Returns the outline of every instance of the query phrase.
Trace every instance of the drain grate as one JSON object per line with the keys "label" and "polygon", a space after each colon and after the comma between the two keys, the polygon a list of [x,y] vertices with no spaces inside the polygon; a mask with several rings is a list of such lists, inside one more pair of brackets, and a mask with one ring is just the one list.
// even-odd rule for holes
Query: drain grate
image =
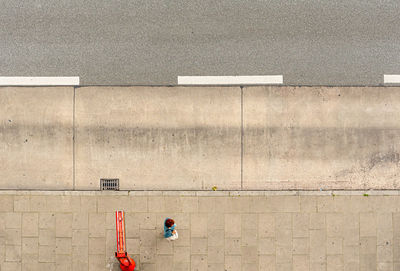
{"label": "drain grate", "polygon": [[119,190],[119,179],[100,179],[100,190]]}

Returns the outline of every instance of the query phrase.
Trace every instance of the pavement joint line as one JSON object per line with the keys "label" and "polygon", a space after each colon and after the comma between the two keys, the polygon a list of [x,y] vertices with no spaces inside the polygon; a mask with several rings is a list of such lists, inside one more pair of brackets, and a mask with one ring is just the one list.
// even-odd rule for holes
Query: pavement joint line
{"label": "pavement joint line", "polygon": [[179,196],[186,197],[184,196],[199,197],[217,197],[256,196],[400,196],[400,190],[335,190],[313,191],[304,191],[306,190],[298,191],[293,190],[281,191],[247,190],[239,191],[241,190],[219,191],[182,191],[178,190],[174,191],[101,191],[53,191],[45,190],[41,191],[37,190],[33,191],[27,190],[1,190],[0,195],[28,195],[37,196],[39,195],[44,196],[48,195],[65,196],[167,196]]}
{"label": "pavement joint line", "polygon": [[17,77],[12,77],[0,76],[0,86],[79,86],[80,80],[79,76],[67,77],[21,77],[15,76]]}
{"label": "pavement joint line", "polygon": [[387,84],[400,84],[400,74],[385,74],[384,77],[384,83]]}
{"label": "pavement joint line", "polygon": [[255,75],[253,76],[178,76],[177,80],[179,85],[262,85],[279,84],[277,85],[283,84],[283,75]]}

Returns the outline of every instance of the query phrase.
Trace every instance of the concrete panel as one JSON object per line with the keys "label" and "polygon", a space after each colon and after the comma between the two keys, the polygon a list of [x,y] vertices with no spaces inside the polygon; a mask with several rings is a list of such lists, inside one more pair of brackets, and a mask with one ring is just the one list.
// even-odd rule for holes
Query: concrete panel
{"label": "concrete panel", "polygon": [[365,189],[369,188],[396,189],[400,187],[400,122],[400,88],[345,87],[271,87],[249,87],[244,89],[243,111],[244,125],[244,144],[243,177],[244,189]]}
{"label": "concrete panel", "polygon": [[72,189],[73,174],[73,87],[64,87],[50,88],[42,87],[28,88],[0,87],[0,189]]}
{"label": "concrete panel", "polygon": [[99,189],[99,178],[120,178],[121,189],[208,189],[215,185],[222,189],[236,189],[240,187],[241,137],[241,97],[240,88],[218,87],[85,87],[76,89],[76,189]]}

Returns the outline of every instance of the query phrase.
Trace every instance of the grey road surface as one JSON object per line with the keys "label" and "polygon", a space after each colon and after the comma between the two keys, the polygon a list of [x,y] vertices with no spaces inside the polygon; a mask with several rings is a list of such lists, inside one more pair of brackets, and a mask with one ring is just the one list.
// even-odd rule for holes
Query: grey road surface
{"label": "grey road surface", "polygon": [[177,75],[284,75],[284,84],[305,85],[383,85],[383,74],[400,74],[400,1],[396,0],[223,0],[106,0],[28,0],[24,1],[0,0],[0,76],[80,76],[82,85],[118,85],[139,84],[150,85],[177,84]]}

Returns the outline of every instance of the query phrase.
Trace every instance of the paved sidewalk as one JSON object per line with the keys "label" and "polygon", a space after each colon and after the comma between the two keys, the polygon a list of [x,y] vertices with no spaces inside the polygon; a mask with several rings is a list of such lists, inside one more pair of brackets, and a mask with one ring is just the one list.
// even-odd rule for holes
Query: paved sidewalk
{"label": "paved sidewalk", "polygon": [[[215,192],[200,193],[170,192],[102,193],[96,192],[0,192],[0,259],[2,271],[33,270],[119,270],[113,256],[116,244],[114,210],[125,209],[128,251],[137,263],[137,270],[182,270],[261,271],[308,270],[345,271],[362,270],[400,270],[400,197],[397,192],[388,192],[384,195],[363,195],[364,192],[347,192],[343,195],[333,195],[328,192],[299,193],[285,193],[239,192],[235,193]],[[163,222],[168,215],[176,220],[180,240],[170,243],[162,238]]]}

